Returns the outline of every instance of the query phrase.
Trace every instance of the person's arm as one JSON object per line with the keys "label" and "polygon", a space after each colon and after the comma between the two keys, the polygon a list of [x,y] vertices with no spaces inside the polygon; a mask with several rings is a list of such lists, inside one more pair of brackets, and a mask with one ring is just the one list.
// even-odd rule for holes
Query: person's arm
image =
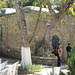
{"label": "person's arm", "polygon": [[59,49],[58,48],[58,53],[61,58],[61,53]]}

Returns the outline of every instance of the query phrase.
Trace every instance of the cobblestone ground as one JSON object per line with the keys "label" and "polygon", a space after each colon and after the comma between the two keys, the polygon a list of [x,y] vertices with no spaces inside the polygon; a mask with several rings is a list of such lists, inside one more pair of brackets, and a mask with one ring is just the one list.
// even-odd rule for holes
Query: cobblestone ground
{"label": "cobblestone ground", "polygon": [[[37,73],[37,74],[34,74],[34,75],[50,75],[50,74],[47,74],[48,72],[50,72],[51,69],[52,69],[52,66],[48,66],[48,65],[42,65],[43,66],[43,73],[41,72],[40,74]],[[8,63],[10,65],[10,64],[14,64],[15,62],[19,61],[19,65],[21,60],[18,59],[13,59],[13,58],[5,58],[5,57],[0,57],[0,58],[2,58],[2,62],[4,62],[4,61],[8,60]],[[61,68],[61,70],[66,70],[67,69],[67,65],[65,63],[63,63],[60,68]],[[42,73],[42,74],[41,73]],[[44,73],[44,74],[43,73]],[[20,74],[19,75],[20,75]],[[67,74],[66,75],[67,75]]]}

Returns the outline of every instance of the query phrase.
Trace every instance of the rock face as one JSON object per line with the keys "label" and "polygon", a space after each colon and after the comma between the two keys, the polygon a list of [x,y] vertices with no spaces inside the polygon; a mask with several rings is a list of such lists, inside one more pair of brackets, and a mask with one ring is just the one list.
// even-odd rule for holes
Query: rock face
{"label": "rock face", "polygon": [[[31,43],[30,45],[32,54],[36,54],[43,53],[47,54],[52,52],[53,50],[59,42],[62,44],[63,53],[62,58],[65,59],[66,57],[66,52],[67,54],[66,49],[67,43],[69,43],[70,42],[72,46],[75,42],[74,43],[75,39],[75,22],[72,18],[72,17],[67,15],[62,19],[65,20],[66,20],[66,24],[58,24],[57,28],[52,32],[50,31],[53,27],[51,26],[54,26],[55,23],[51,23],[54,21],[51,22],[50,14],[47,11],[46,13],[44,12],[42,13],[46,15],[43,16],[43,15],[40,16],[40,20],[36,31],[36,35],[34,39]],[[17,20],[15,12],[14,14],[12,14],[4,15],[5,19],[4,17],[4,21],[3,18],[1,22],[3,23],[0,23],[0,51],[1,51],[0,53],[5,55],[8,56],[18,58],[22,57],[20,56],[21,50],[21,38],[19,32],[19,30]],[[35,26],[38,13],[38,11],[37,10],[33,11],[30,10],[26,11],[25,12],[25,17],[27,25],[29,38],[31,38],[33,34]],[[47,29],[46,31],[46,27],[48,27]]]}

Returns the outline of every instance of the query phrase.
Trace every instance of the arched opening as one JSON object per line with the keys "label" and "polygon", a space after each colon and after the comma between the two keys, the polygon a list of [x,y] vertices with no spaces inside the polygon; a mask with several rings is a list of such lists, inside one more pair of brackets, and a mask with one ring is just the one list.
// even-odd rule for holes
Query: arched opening
{"label": "arched opening", "polygon": [[52,46],[55,52],[56,48],[60,42],[60,40],[58,36],[56,35],[55,34],[52,38]]}

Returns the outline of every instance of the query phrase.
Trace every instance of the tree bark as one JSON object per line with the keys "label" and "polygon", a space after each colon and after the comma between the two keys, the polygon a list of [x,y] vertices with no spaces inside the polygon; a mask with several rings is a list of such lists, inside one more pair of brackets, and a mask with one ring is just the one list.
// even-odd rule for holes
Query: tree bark
{"label": "tree bark", "polygon": [[31,57],[31,53],[29,44],[29,40],[27,30],[27,24],[26,24],[24,12],[22,6],[21,2],[19,1],[18,5],[17,2],[15,6],[16,8],[16,12],[18,24],[21,37],[22,44],[21,47],[21,64],[23,67],[24,68],[29,65],[32,65]]}
{"label": "tree bark", "polygon": [[36,24],[34,30],[34,32],[29,42],[30,43],[31,43],[35,36],[38,25],[40,18],[40,14],[42,9],[41,5],[40,8],[37,19]]}
{"label": "tree bark", "polygon": [[[67,13],[69,9],[72,5],[74,0],[67,0],[65,4],[62,4],[64,5],[60,7],[60,9],[59,14],[55,13],[53,9],[51,7],[51,3],[49,3],[50,1],[46,4],[48,4],[48,8],[51,15],[50,14],[51,18],[50,16],[51,20],[51,23],[54,23],[47,27],[47,30],[49,30],[49,36],[51,39],[51,32],[54,32],[56,29],[58,25],[64,17],[66,13]],[[40,47],[39,47],[37,51],[38,51],[41,46],[42,48],[42,43]],[[47,33],[47,31],[44,32]],[[44,38],[46,35],[45,33],[45,35]],[[43,45],[43,47],[42,50],[44,47]]]}
{"label": "tree bark", "polygon": [[[51,13],[51,18],[52,17],[56,19],[52,20],[53,22],[54,20],[54,24],[55,23],[53,27],[50,31],[51,32],[52,32],[56,29],[58,25],[64,17],[66,13],[67,13],[69,9],[73,4],[74,0],[67,0],[61,7],[60,5],[60,10],[58,14],[55,13],[53,11],[51,8],[51,4],[48,4],[49,10],[50,14]],[[52,14],[51,12],[53,12]]]}
{"label": "tree bark", "polygon": [[21,37],[22,42],[22,46],[27,47],[29,47],[29,40],[27,30],[27,25],[25,19],[24,10],[23,12],[22,4],[21,7],[18,3],[18,7],[20,8],[16,8],[16,12],[18,24]]}

